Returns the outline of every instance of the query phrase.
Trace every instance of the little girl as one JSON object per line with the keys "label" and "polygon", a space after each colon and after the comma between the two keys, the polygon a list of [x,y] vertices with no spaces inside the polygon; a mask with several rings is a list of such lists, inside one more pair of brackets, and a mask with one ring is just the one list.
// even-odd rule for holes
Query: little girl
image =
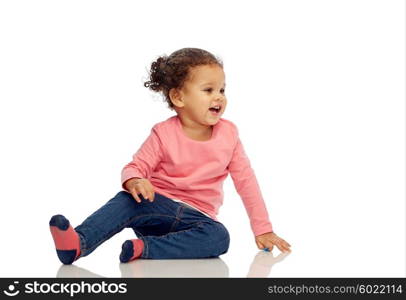
{"label": "little girl", "polygon": [[132,161],[125,165],[121,174],[122,190],[74,229],[63,215],[54,215],[49,223],[57,254],[62,264],[71,264],[81,257],[89,255],[101,244],[125,228],[132,228],[138,238],[124,241],[119,258],[124,263],[138,258],[153,259],[183,259],[216,257],[227,252],[230,241],[229,233],[223,224],[218,221],[216,216],[223,201],[223,182],[230,172],[235,187],[243,202],[249,218],[252,231],[258,248],[271,251],[275,244],[281,252],[290,251],[290,245],[274,233],[254,172],[245,153],[235,124],[221,117],[226,108],[227,102],[225,94],[225,76],[222,62],[210,53],[199,48],[183,48],[167,56],[160,57],[151,64],[150,79],[143,85],[157,92],[162,92],[170,109],[175,111],[176,115],[154,125],[148,137],[134,155]]}

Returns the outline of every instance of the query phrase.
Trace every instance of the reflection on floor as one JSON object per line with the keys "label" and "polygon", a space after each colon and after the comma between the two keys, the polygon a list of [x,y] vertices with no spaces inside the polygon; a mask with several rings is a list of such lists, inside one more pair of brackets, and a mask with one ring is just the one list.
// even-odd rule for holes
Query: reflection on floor
{"label": "reflection on floor", "polygon": [[[130,278],[172,277],[179,277],[184,278],[191,277],[195,278],[202,277],[229,277],[229,269],[226,263],[220,258],[212,258],[208,259],[173,259],[161,260],[139,259],[129,263],[119,263],[118,267],[121,273],[121,277]],[[253,260],[247,273],[247,277],[268,277],[273,265],[283,260],[283,259],[291,253],[280,253],[276,258],[272,252],[259,251],[256,255]],[[92,272],[83,268],[72,265],[62,265],[57,272],[56,277],[60,278],[71,277],[97,277],[101,278],[106,277]]]}

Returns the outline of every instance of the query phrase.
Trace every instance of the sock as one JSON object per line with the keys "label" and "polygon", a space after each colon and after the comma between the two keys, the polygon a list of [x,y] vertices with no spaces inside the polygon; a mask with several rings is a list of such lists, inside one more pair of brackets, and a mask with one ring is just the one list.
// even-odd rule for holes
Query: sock
{"label": "sock", "polygon": [[54,215],[49,222],[50,228],[51,233],[55,244],[56,250],[58,257],[63,264],[71,264],[77,259],[80,254],[80,242],[78,233],[72,227],[67,219],[62,215]]}
{"label": "sock", "polygon": [[120,255],[120,260],[123,264],[124,263],[131,261],[141,256],[144,248],[144,242],[140,239],[133,239],[131,240],[127,240],[123,243],[122,247],[122,251]]}

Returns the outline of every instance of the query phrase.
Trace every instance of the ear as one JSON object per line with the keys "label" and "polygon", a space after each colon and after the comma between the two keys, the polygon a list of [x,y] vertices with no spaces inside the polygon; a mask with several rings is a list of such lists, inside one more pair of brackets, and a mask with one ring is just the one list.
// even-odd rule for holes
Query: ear
{"label": "ear", "polygon": [[184,105],[184,103],[182,97],[183,96],[182,91],[179,90],[175,88],[173,88],[169,91],[169,95],[171,102],[175,105],[173,106],[179,107],[183,107]]}

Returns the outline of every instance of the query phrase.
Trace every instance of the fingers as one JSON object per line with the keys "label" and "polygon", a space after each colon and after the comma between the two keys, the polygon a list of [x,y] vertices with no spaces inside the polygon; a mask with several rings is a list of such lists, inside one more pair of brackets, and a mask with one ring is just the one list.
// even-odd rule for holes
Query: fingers
{"label": "fingers", "polygon": [[144,187],[140,186],[138,188],[134,188],[130,189],[130,192],[134,198],[138,203],[141,203],[141,200],[139,194],[141,194],[142,195],[144,199],[148,199],[150,202],[154,201],[155,194],[154,191],[152,191]]}
{"label": "fingers", "polygon": [[286,241],[282,240],[280,240],[276,245],[280,251],[285,252],[289,252],[291,251],[290,246]]}
{"label": "fingers", "polygon": [[154,201],[154,192],[152,187],[150,186],[148,186],[147,189],[147,196],[150,202]]}
{"label": "fingers", "polygon": [[285,247],[289,249],[290,249],[291,245],[287,242],[283,240],[282,242]]}
{"label": "fingers", "polygon": [[145,187],[141,187],[140,190],[145,200],[146,199],[150,201],[150,202],[154,201],[154,194],[153,190],[149,189],[151,188]]}
{"label": "fingers", "polygon": [[130,192],[136,201],[139,203],[141,202],[141,200],[138,196],[137,190],[134,188],[129,190],[131,191]]}
{"label": "fingers", "polygon": [[147,190],[146,194],[147,192],[147,198],[145,199],[148,199],[151,203],[154,199],[153,198],[153,192],[151,190]]}
{"label": "fingers", "polygon": [[267,246],[263,244],[260,242],[256,241],[256,243],[259,249],[261,250],[268,249],[266,250],[270,252],[272,251],[274,246],[272,244],[268,244]]}
{"label": "fingers", "polygon": [[[261,248],[260,246],[260,249],[264,248],[268,248],[271,252],[274,246],[274,245],[282,252],[289,252],[291,251],[290,246],[287,242],[281,239],[279,239],[270,243],[268,243],[264,246]],[[258,245],[258,242],[257,243]]]}
{"label": "fingers", "polygon": [[290,247],[292,246],[284,240],[282,238],[280,244],[282,246],[280,247],[286,251],[291,251]]}
{"label": "fingers", "polygon": [[147,180],[147,184],[146,188],[148,191],[148,198],[150,201],[150,202],[154,201],[154,189],[152,184],[148,181]]}
{"label": "fingers", "polygon": [[149,194],[147,190],[144,186],[139,186],[138,191],[139,189],[139,193],[141,193],[143,195],[144,199],[148,199],[149,196],[147,195]]}
{"label": "fingers", "polygon": [[257,241],[256,240],[257,247],[262,250],[264,248],[266,248],[261,244],[263,243],[261,243]]}

